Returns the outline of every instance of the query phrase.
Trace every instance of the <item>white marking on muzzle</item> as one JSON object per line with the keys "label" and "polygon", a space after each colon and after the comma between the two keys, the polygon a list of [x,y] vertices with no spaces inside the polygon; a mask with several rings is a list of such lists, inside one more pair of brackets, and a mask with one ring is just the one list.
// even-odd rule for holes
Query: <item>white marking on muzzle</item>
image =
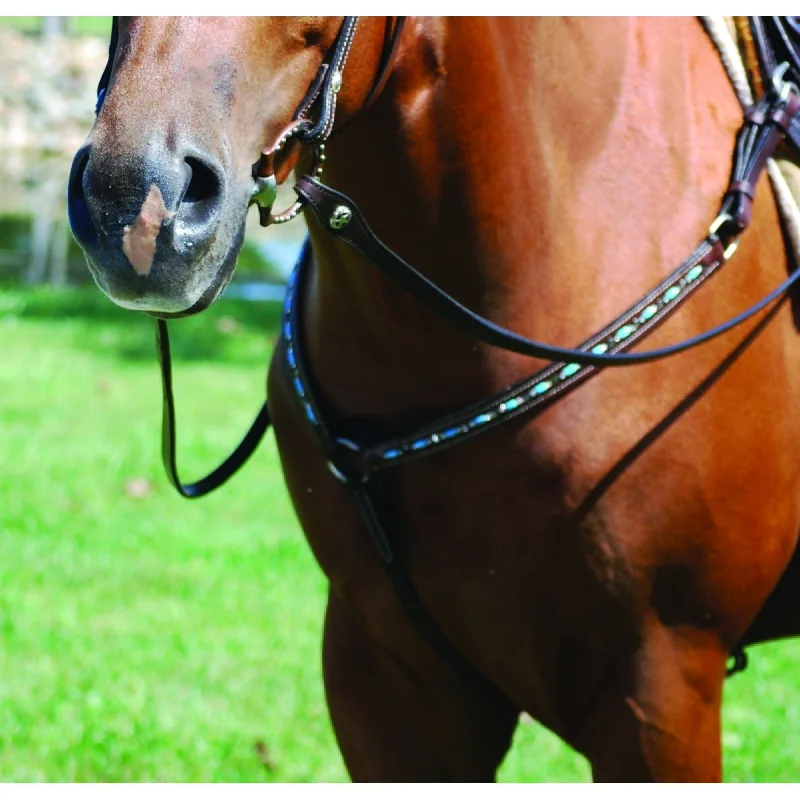
{"label": "white marking on muzzle", "polygon": [[135,271],[140,275],[147,275],[151,269],[155,254],[157,236],[164,220],[172,218],[176,212],[167,210],[159,187],[154,183],[151,187],[138,215],[133,224],[124,227],[122,249]]}

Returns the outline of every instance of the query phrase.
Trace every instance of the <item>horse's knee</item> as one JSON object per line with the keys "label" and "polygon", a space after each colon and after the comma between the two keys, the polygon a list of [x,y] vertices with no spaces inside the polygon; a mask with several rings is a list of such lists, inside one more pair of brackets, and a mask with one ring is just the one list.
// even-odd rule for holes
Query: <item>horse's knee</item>
{"label": "horse's knee", "polygon": [[686,639],[677,631],[658,627],[645,641],[633,658],[622,666],[612,679],[575,738],[575,744],[591,762],[594,779],[599,781],[709,782],[721,780],[720,708],[726,660],[725,649],[710,638],[691,635]]}

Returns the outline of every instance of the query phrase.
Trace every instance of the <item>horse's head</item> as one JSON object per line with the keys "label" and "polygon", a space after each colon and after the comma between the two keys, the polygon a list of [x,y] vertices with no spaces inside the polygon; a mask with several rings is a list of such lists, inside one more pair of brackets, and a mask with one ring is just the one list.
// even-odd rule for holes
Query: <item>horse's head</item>
{"label": "horse's head", "polygon": [[[342,18],[312,17],[247,18],[119,18],[115,46],[109,64],[109,80],[96,121],[84,147],[75,156],[68,189],[71,229],[86,254],[92,274],[102,290],[117,304],[166,316],[197,312],[211,305],[231,278],[243,237],[247,209],[258,189],[257,172],[266,172],[270,183],[284,180],[300,156],[299,136],[281,141],[341,38]],[[348,60],[337,120],[346,119],[360,108],[371,90],[382,51],[384,20],[365,19],[359,24],[358,46]],[[266,164],[261,154],[282,142],[279,152]]]}

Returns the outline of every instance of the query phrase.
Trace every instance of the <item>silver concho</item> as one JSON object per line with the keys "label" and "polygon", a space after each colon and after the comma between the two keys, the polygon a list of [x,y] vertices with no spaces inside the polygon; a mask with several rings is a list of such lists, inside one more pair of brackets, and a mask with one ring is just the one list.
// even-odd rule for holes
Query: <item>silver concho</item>
{"label": "silver concho", "polygon": [[339,230],[343,228],[348,224],[352,217],[352,212],[350,208],[341,204],[335,208],[329,222],[330,227],[334,230]]}

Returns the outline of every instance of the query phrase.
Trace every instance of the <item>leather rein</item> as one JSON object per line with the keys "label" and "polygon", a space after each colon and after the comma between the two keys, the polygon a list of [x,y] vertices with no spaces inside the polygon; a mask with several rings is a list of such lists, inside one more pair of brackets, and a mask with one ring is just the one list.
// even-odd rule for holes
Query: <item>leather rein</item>
{"label": "leather rein", "polygon": [[[486,344],[554,362],[495,396],[435,420],[407,434],[380,441],[336,434],[331,419],[334,415],[315,398],[300,336],[300,290],[313,258],[308,239],[287,287],[281,336],[285,363],[297,400],[318,441],[332,474],[350,491],[405,612],[432,648],[462,677],[481,690],[498,695],[498,689],[461,654],[433,620],[418,595],[399,556],[390,524],[392,516],[381,512],[388,504],[384,470],[450,447],[513,418],[540,411],[603,368],[651,362],[696,347],[736,327],[784,295],[800,278],[798,269],[759,302],[723,324],[671,346],[632,354],[625,352],[664,321],[733,256],[740,235],[750,223],[755,188],[769,158],[790,132],[800,131],[800,91],[795,84],[784,80],[784,66],[772,70],[772,82],[758,101],[746,111],[735,143],[731,180],[716,217],[705,236],[688,258],[644,297],[575,349],[559,347],[528,339],[495,324],[462,305],[384,245],[370,229],[362,212],[349,198],[320,183],[325,143],[334,128],[336,100],[359,18],[345,17],[337,37],[289,126],[272,149],[265,151],[255,168],[253,198],[264,226],[292,220],[304,206],[310,206],[324,229],[350,246],[427,306]],[[157,318],[157,345],[163,383],[162,454],[168,479],[183,497],[194,498],[210,493],[231,477],[255,450],[271,420],[266,400],[241,443],[220,466],[195,483],[183,484],[179,479],[175,455],[176,435],[169,341],[166,321]],[[276,186],[273,170],[273,156],[292,137],[315,149],[313,173],[300,178],[295,187],[298,201],[285,214],[272,214]],[[404,17],[388,24],[381,61],[365,107],[377,96],[387,80],[402,30]],[[115,17],[109,63],[99,88],[98,111],[110,77],[117,31]],[[734,650],[737,670],[744,666],[743,652]]]}

